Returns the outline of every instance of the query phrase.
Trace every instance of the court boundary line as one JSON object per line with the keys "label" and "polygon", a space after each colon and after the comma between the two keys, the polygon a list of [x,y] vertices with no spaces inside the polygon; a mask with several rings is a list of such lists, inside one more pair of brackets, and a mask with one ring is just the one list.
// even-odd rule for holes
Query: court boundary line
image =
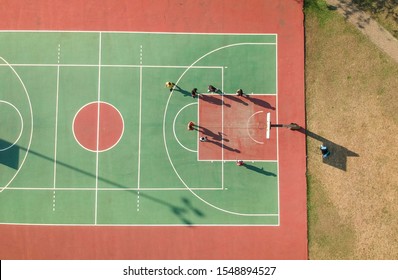
{"label": "court boundary line", "polygon": [[[102,32],[99,32],[100,39],[99,40],[99,64],[95,67],[98,67],[98,79],[98,103],[100,102],[101,82],[101,36]],[[96,194],[96,200],[95,219],[95,223],[97,223],[97,205],[98,197],[97,199],[98,193],[98,165],[99,165],[98,161],[99,151],[98,153],[99,147],[99,136],[97,134],[97,146],[96,167],[96,188],[95,186]],[[228,46],[245,45],[266,45],[269,43],[237,43],[239,44],[234,44]],[[253,216],[265,216],[269,214],[244,214],[238,213],[238,215]],[[98,110],[97,133],[98,134],[99,132],[99,121],[100,123],[99,115],[100,115],[99,111],[99,107]],[[193,68],[192,65],[188,67],[179,67],[182,68],[186,68],[186,71],[192,68]],[[223,67],[219,67],[223,72],[224,68]],[[188,188],[190,191],[194,189],[192,188]],[[221,49],[225,48],[225,46],[224,46],[219,49]],[[203,68],[211,68],[209,67],[200,67]],[[280,215],[280,213],[276,214],[272,214],[275,215]],[[139,66],[141,70],[143,66]],[[277,45],[274,43],[272,43],[272,45]],[[224,211],[225,213],[225,209],[220,209]],[[57,65],[58,68],[61,65]],[[221,79],[224,79],[223,75]],[[228,213],[232,213],[229,210]],[[233,34],[231,35],[235,35],[237,34]],[[243,35],[247,35],[249,34],[245,34]],[[222,172],[224,171],[222,168]],[[191,34],[193,33],[188,33]],[[224,162],[223,160],[222,163]]]}
{"label": "court boundary line", "polygon": [[222,132],[221,139],[221,148],[222,146],[221,152],[221,156],[222,160],[221,165],[221,185],[223,190],[225,188],[224,183],[224,146],[225,148],[224,139],[224,68],[222,68],[221,75],[221,103],[222,101],[221,108],[221,134]]}
{"label": "court boundary line", "polygon": [[[133,64],[102,64],[101,67],[104,68],[141,68],[139,67],[146,68],[166,68],[187,69],[187,68],[194,69],[217,69],[225,67],[223,66],[195,66],[191,67],[186,65],[155,65]],[[58,67],[56,66],[64,67],[91,67],[95,68],[99,66],[94,64],[90,64],[68,63],[61,64],[49,63],[15,63],[10,65],[14,67]],[[0,62],[0,67],[8,66],[8,65]]]}
{"label": "court boundary line", "polygon": [[[106,187],[98,187],[98,191],[139,191],[137,190],[144,191],[189,191],[184,187],[167,188],[159,187],[140,187],[139,189],[136,187],[132,187],[120,188],[116,187],[112,188]],[[11,190],[18,191],[22,190],[29,191],[53,191],[52,186],[47,187],[10,187],[6,190]],[[94,187],[58,187],[56,191],[94,191],[97,189]],[[224,189],[217,187],[207,187],[205,188],[195,187],[194,190],[203,191],[220,191]]]}
{"label": "court boundary line", "polygon": [[266,35],[277,36],[277,33],[218,33],[190,32],[158,32],[136,31],[103,31],[87,30],[89,31],[83,30],[0,30],[0,33],[89,33],[87,34],[93,33],[97,33],[101,32],[105,34],[148,34],[171,35],[214,35],[218,36],[227,35],[250,36],[261,36]]}
{"label": "court boundary line", "polygon": [[[278,55],[278,36],[276,33],[276,39],[275,37],[276,42],[276,46],[275,51],[276,59],[275,63],[276,71],[276,99],[275,103],[276,113],[276,123],[279,123],[279,104],[278,99],[279,95],[278,72],[279,71],[278,66],[278,60],[279,62]],[[276,137],[277,157],[277,190],[278,188],[277,194],[277,198],[278,202],[277,203],[278,213],[280,213],[280,176],[279,172],[280,168],[279,151],[279,129],[277,129],[276,132]],[[280,214],[278,217],[278,225],[280,225]]]}
{"label": "court boundary line", "polygon": [[[36,226],[62,226],[85,227],[155,227],[153,226],[160,227],[175,227],[188,226],[185,224],[159,224],[155,225],[151,224],[124,224],[118,223],[112,224],[108,223],[92,224],[67,224],[69,223],[61,224],[44,224],[40,223],[36,224],[26,223],[0,223],[0,225],[13,225]],[[232,225],[220,224],[196,224],[193,226],[198,227],[253,227],[277,227],[280,225],[268,224],[236,224]],[[276,214],[270,214],[265,217],[276,217]]]}

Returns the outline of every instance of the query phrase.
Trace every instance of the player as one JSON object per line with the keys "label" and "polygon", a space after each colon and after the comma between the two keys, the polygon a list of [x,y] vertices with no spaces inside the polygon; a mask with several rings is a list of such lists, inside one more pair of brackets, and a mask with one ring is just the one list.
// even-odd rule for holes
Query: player
{"label": "player", "polygon": [[209,85],[208,88],[208,92],[211,93],[215,93],[219,90],[212,85]]}
{"label": "player", "polygon": [[172,91],[176,85],[175,84],[175,83],[169,81],[165,83],[165,86],[167,89],[168,87],[171,93]]}
{"label": "player", "polygon": [[246,93],[245,95],[242,89],[239,89],[236,91],[236,95],[239,96],[247,96]]}
{"label": "player", "polygon": [[197,96],[198,92],[197,93],[197,88],[193,88],[195,89],[192,89],[191,94],[192,98],[195,98]]}
{"label": "player", "polygon": [[322,144],[320,147],[320,148],[323,158],[327,158],[330,154],[330,152],[327,147],[328,146],[326,146]]}
{"label": "player", "polygon": [[194,130],[195,125],[194,122],[190,121],[188,124],[187,129],[190,131]]}

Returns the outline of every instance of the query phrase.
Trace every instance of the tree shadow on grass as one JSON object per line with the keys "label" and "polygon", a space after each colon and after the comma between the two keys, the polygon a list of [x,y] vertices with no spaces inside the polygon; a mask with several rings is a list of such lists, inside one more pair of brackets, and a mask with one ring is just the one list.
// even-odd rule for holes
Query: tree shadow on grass
{"label": "tree shadow on grass", "polygon": [[334,142],[304,128],[300,128],[298,131],[306,135],[307,136],[319,141],[320,143],[327,147],[330,152],[330,156],[323,158],[323,163],[347,172],[347,157],[359,157],[359,154],[344,147]]}
{"label": "tree shadow on grass", "polygon": [[[194,224],[187,217],[192,211],[198,216],[205,217],[204,213],[197,209],[192,206],[188,199],[184,198],[182,201],[182,205],[175,205],[167,201],[148,194],[141,190],[139,192],[139,196],[147,199],[157,203],[169,209],[169,211],[178,217],[182,223],[191,226]],[[129,188],[117,182],[116,182],[91,173],[58,160],[57,159],[56,164],[64,167],[92,178],[97,179],[102,182],[109,184],[118,188],[124,189]],[[26,148],[18,146],[14,146],[19,150],[28,151],[29,154],[37,156],[45,160],[49,161],[54,162],[54,159],[52,158],[32,150],[27,150]],[[125,190],[128,192],[134,193],[138,196],[138,190]],[[0,188],[0,191],[4,190]]]}

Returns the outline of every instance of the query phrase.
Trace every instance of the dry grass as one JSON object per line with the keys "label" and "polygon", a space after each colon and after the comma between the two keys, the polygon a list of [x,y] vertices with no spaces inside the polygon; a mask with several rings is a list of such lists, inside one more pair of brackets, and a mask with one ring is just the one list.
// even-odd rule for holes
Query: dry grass
{"label": "dry grass", "polygon": [[395,0],[353,0],[353,3],[361,10],[367,13],[380,24],[385,28],[398,39],[398,2]]}
{"label": "dry grass", "polygon": [[[310,259],[398,259],[398,121],[398,65],[381,52],[352,26],[344,21],[343,17],[332,11],[307,9],[306,14],[306,73],[307,129],[318,136],[308,138],[308,164],[309,250]],[[318,146],[323,140],[330,144],[333,150],[329,162],[323,163]]]}

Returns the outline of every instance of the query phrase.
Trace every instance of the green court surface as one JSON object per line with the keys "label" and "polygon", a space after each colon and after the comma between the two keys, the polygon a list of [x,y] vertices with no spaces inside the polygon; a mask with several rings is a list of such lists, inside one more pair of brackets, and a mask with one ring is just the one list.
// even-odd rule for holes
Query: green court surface
{"label": "green court surface", "polygon": [[[206,161],[198,160],[198,133],[187,131],[187,121],[198,121],[198,100],[191,97],[191,89],[195,87],[202,93],[206,93],[208,84],[212,84],[221,89],[224,94],[234,94],[238,87],[254,94],[277,96],[277,36],[273,34],[234,35],[230,34],[134,33],[97,32],[0,32],[0,223],[23,224],[122,225],[279,225],[278,160],[246,160],[246,167],[238,167],[234,161],[222,160]],[[75,127],[75,121],[88,103],[96,105],[94,120],[81,118],[79,135]],[[122,125],[116,125],[106,117],[106,113],[120,115]],[[170,93],[165,86],[166,81],[175,81],[180,88]],[[114,108],[105,112],[99,104]],[[223,126],[229,126],[228,120],[223,120]],[[92,143],[92,149],[81,143]]]}

